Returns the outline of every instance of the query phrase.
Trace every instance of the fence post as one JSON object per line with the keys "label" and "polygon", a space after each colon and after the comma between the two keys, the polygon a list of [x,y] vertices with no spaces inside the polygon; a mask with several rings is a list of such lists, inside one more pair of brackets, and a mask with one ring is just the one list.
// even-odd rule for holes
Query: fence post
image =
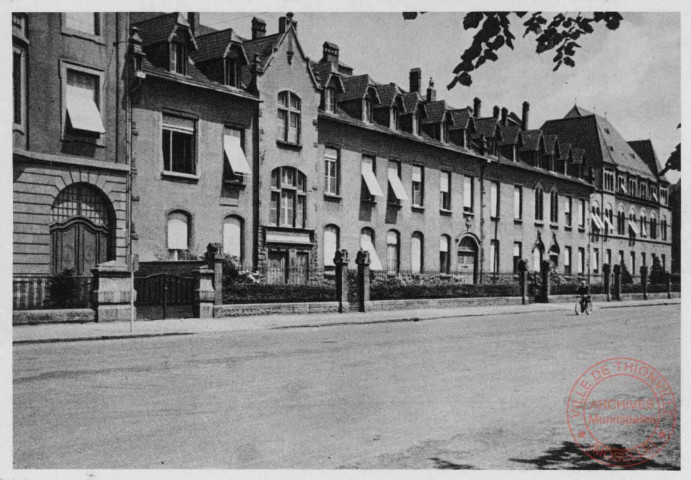
{"label": "fence post", "polygon": [[603,284],[606,296],[606,299],[608,302],[611,301],[611,267],[609,264],[605,263],[602,268],[603,272]]}
{"label": "fence post", "polygon": [[214,271],[209,268],[202,266],[194,272],[196,279],[196,286],[195,290],[193,311],[195,318],[213,318],[214,314],[214,308],[215,292],[213,287]]}
{"label": "fence post", "polygon": [[224,257],[222,251],[222,245],[219,243],[209,243],[207,246],[207,250],[205,257],[208,268],[214,271],[213,287],[215,292],[214,299],[214,305],[222,305],[223,297],[223,261]]}
{"label": "fence post", "polygon": [[643,291],[643,295],[644,299],[648,299],[648,267],[644,265],[640,267],[641,280]]}
{"label": "fence post", "polygon": [[[93,276],[93,308],[95,309],[97,322],[130,321],[132,316],[131,303],[132,296],[131,285],[131,272],[126,264],[115,261],[109,261],[98,265],[92,270]],[[134,314],[136,318],[136,309]]]}
{"label": "fence post", "polygon": [[671,273],[667,272],[666,273],[666,280],[667,298],[670,299],[671,299]]}
{"label": "fence post", "polygon": [[363,250],[359,250],[356,257],[356,263],[358,267],[357,287],[358,289],[358,312],[366,312],[370,302],[370,263],[369,252]]}
{"label": "fence post", "polygon": [[522,300],[522,304],[525,305],[526,304],[527,290],[528,285],[527,284],[527,261],[522,259],[518,262],[519,280],[520,288]]}
{"label": "fence post", "polygon": [[542,290],[541,293],[541,302],[545,303],[549,303],[550,289],[550,262],[544,259],[541,263]]}
{"label": "fence post", "polygon": [[621,300],[621,264],[617,264],[613,266],[614,277],[612,297],[615,300]]}
{"label": "fence post", "polygon": [[335,263],[336,285],[336,294],[339,305],[339,314],[349,310],[348,293],[348,266],[349,258],[347,250],[343,249],[335,251],[334,265]]}

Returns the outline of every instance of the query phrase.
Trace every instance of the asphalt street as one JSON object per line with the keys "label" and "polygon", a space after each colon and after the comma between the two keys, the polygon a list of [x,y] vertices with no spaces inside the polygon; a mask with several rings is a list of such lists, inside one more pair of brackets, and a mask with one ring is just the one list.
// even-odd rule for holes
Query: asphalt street
{"label": "asphalt street", "polygon": [[[440,319],[416,322],[244,331],[188,336],[14,345],[14,468],[437,468],[462,469],[598,468],[596,464],[575,447],[567,426],[566,403],[573,384],[588,367],[609,357],[633,357],[649,363],[665,376],[680,402],[680,305],[603,309],[588,317],[559,312]],[[678,468],[680,463],[678,427],[671,440],[647,468]]]}

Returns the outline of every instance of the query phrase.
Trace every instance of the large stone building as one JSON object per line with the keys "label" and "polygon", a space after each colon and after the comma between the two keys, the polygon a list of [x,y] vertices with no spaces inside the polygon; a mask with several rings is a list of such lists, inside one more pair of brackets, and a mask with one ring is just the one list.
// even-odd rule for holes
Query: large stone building
{"label": "large stone building", "polygon": [[[266,22],[253,17],[251,38],[241,38],[233,29],[215,30],[200,24],[198,13],[90,14],[14,14],[14,73],[15,273],[88,275],[95,263],[125,257],[128,246],[145,261],[199,258],[208,243],[222,243],[224,251],[254,270],[265,270],[270,281],[299,281],[310,268],[331,268],[335,249],[368,250],[373,268],[389,271],[437,271],[464,274],[468,282],[479,281],[482,273],[513,272],[522,257],[534,270],[546,259],[564,274],[601,273],[603,263],[625,262],[633,273],[657,255],[665,265],[671,263],[667,182],[659,178],[657,159],[649,141],[626,143],[607,120],[574,107],[564,118],[547,122],[539,130],[529,126],[530,104],[523,102],[520,116],[497,105],[484,115],[480,98],[458,109],[438,98],[432,80],[424,91],[421,69],[411,68],[408,86],[379,82],[341,61],[339,46],[326,41],[319,61],[310,60],[300,45],[297,22],[291,13],[280,18],[276,33],[268,34]],[[31,70],[47,72],[42,77],[26,75]],[[52,92],[48,95],[28,95],[39,90]]]}

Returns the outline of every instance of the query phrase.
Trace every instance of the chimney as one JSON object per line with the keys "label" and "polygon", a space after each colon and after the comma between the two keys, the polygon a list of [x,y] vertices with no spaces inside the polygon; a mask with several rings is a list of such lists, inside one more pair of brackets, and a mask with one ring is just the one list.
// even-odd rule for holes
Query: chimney
{"label": "chimney", "polygon": [[508,109],[505,107],[504,106],[501,110],[501,121],[502,125],[507,126],[508,124]]}
{"label": "chimney", "polygon": [[323,44],[323,55],[320,63],[328,63],[337,64],[339,60],[339,48],[336,44],[331,42],[325,41]]}
{"label": "chimney", "polygon": [[475,96],[474,101],[474,105],[473,109],[474,115],[475,118],[479,118],[481,114],[481,100]]}
{"label": "chimney", "polygon": [[420,93],[421,89],[421,68],[414,68],[410,70],[409,77],[409,88],[410,92],[416,92]]}
{"label": "chimney", "polygon": [[190,30],[191,30],[193,36],[196,36],[198,34],[199,26],[199,12],[187,12],[187,20],[190,26]]}
{"label": "chimney", "polygon": [[266,34],[266,22],[262,19],[255,17],[254,16],[251,23],[252,39],[263,38]]}
{"label": "chimney", "polygon": [[500,111],[499,107],[495,105],[493,108],[493,118],[494,118],[498,119],[499,117]]}
{"label": "chimney", "polygon": [[294,15],[292,12],[288,12],[286,15],[279,18],[279,33],[285,33],[289,28],[292,24],[293,29],[297,31],[297,22],[292,20]]}
{"label": "chimney", "polygon": [[522,115],[522,129],[524,130],[528,130],[529,112],[530,104],[526,101],[523,102]]}
{"label": "chimney", "polygon": [[433,77],[430,77],[429,84],[429,86],[427,90],[427,101],[430,102],[435,102],[436,100],[436,91],[434,88],[434,82],[432,78]]}

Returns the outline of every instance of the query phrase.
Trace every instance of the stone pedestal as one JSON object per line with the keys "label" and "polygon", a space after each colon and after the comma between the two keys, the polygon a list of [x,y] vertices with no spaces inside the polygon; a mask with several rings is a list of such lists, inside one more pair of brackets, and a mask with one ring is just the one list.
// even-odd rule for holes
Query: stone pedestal
{"label": "stone pedestal", "polygon": [[667,298],[670,299],[671,299],[671,275],[670,273],[666,273],[666,278]]}
{"label": "stone pedestal", "polygon": [[603,264],[603,281],[604,291],[606,295],[606,299],[608,302],[611,301],[611,266],[608,264]]}
{"label": "stone pedestal", "polygon": [[214,271],[206,267],[201,267],[194,272],[197,280],[197,284],[195,289],[193,313],[196,318],[213,318],[214,308],[215,292],[213,287]]}
{"label": "stone pedestal", "polygon": [[366,312],[370,305],[370,264],[369,251],[361,250],[357,252],[356,262],[358,269],[357,283],[358,293],[358,312]]}
{"label": "stone pedestal", "polygon": [[614,265],[613,269],[614,275],[612,294],[612,298],[615,300],[621,300],[621,265]]}
{"label": "stone pedestal", "polygon": [[115,261],[109,261],[101,264],[91,270],[94,276],[92,298],[97,322],[130,321],[131,317],[132,302],[131,273],[126,264]]}
{"label": "stone pedestal", "polygon": [[640,267],[641,281],[643,292],[644,299],[648,299],[648,267],[644,265]]}
{"label": "stone pedestal", "polygon": [[522,300],[522,304],[525,305],[528,294],[527,267],[527,261],[522,259],[518,262],[519,282]]}
{"label": "stone pedestal", "polygon": [[541,263],[541,277],[542,281],[541,298],[541,303],[548,303],[551,290],[550,274],[550,270],[551,266],[549,261],[543,260]]}
{"label": "stone pedestal", "polygon": [[209,243],[207,246],[207,250],[205,257],[208,268],[213,270],[214,273],[213,278],[213,287],[215,292],[214,297],[214,305],[222,305],[223,299],[223,261],[224,257],[222,251],[222,245],[219,243]]}
{"label": "stone pedestal", "polygon": [[336,251],[334,260],[335,268],[336,294],[339,305],[339,313],[347,312],[349,309],[348,295],[349,291],[348,276],[348,265],[349,259],[347,250],[343,249],[342,250]]}

